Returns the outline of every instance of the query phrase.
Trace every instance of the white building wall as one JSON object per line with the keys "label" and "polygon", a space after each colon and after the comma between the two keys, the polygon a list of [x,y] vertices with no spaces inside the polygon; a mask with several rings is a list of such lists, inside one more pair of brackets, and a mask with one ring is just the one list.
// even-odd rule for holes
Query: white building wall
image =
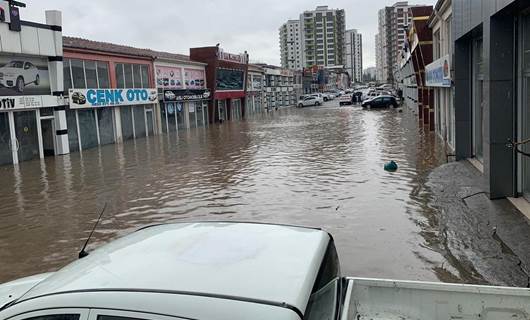
{"label": "white building wall", "polygon": [[301,41],[300,20],[290,20],[283,24],[280,28],[280,39],[281,63],[283,68],[295,69],[298,70],[302,68],[302,52]]}
{"label": "white building wall", "polygon": [[362,35],[355,29],[345,31],[345,46],[344,50],[345,54],[345,68],[350,76],[351,82],[361,82],[362,80],[363,65],[362,60]]}

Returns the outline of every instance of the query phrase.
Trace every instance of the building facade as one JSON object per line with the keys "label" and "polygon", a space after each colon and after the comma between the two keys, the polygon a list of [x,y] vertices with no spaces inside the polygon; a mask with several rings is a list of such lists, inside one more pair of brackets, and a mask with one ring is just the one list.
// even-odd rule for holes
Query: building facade
{"label": "building facade", "polygon": [[432,30],[428,26],[429,17],[433,14],[433,6],[416,6],[409,8],[408,16],[412,19],[407,41],[409,45],[400,52],[401,61],[399,62],[398,69],[394,75],[394,80],[397,85],[403,92],[404,101],[407,106],[417,112],[420,121],[431,130],[435,130],[434,93],[432,88],[427,86],[425,74],[425,66],[433,62]]}
{"label": "building facade", "polygon": [[201,62],[206,64],[206,79],[207,87],[211,96],[208,106],[209,123],[229,121],[237,121],[241,119],[245,116],[247,75],[248,65],[248,53],[234,54],[226,52],[218,46],[208,47],[190,48],[190,60]]}
{"label": "building facade", "polygon": [[283,107],[295,106],[298,98],[295,89],[295,72],[292,70],[269,65],[265,65],[263,66],[265,73],[265,80],[266,108],[270,110]]}
{"label": "building facade", "polygon": [[353,83],[358,83],[363,81],[362,39],[362,35],[355,29],[345,30],[345,44],[344,53],[345,55],[344,66],[350,77],[350,81]]}
{"label": "building facade", "polygon": [[433,38],[433,62],[425,67],[426,84],[433,89],[434,97],[435,129],[439,137],[445,142],[448,149],[448,153],[454,153],[455,145],[455,116],[453,79],[454,69],[452,65],[454,51],[454,47],[452,39],[452,0],[439,0],[436,5],[434,11],[429,20],[429,26],[432,30]]}
{"label": "building facade", "polygon": [[164,52],[152,52],[155,57],[154,64],[154,73],[159,102],[159,120],[161,133],[170,133],[185,129],[205,127],[208,126],[209,119],[208,110],[208,102],[210,99],[210,94],[207,89],[206,76],[206,64],[198,62],[191,61],[188,56],[168,53]]}
{"label": "building facade", "polygon": [[248,115],[260,113],[264,111],[265,107],[265,71],[262,67],[257,65],[249,64],[248,69],[247,83],[246,100],[247,105],[246,110]]}
{"label": "building facade", "polygon": [[63,45],[61,32],[62,20],[60,11],[46,11],[46,24],[20,21],[17,7],[9,8],[8,1],[0,1],[4,21],[0,23],[0,96],[0,165],[7,164],[15,164],[25,161],[69,153],[68,135],[63,98]]}
{"label": "building facade", "polygon": [[329,9],[328,6],[318,6],[315,10],[303,12],[300,16],[302,63],[303,67],[310,67],[315,65],[323,66],[344,65],[344,44],[345,22],[345,12],[341,9]]}
{"label": "building facade", "polygon": [[376,55],[379,62],[377,68],[380,82],[394,83],[394,74],[398,68],[398,65],[401,60],[401,52],[405,45],[408,35],[408,27],[411,21],[409,14],[409,8],[414,7],[409,5],[407,1],[398,2],[391,6],[379,10],[378,15],[378,36],[376,40]]}
{"label": "building facade", "polygon": [[150,51],[145,49],[139,49],[107,43],[69,37],[63,37],[64,51],[64,89],[68,94],[69,99],[66,107],[66,112],[68,128],[68,136],[70,151],[80,151],[102,145],[155,135],[160,129],[158,118],[158,99],[153,77],[153,59]]}
{"label": "building facade", "polygon": [[457,160],[469,159],[484,176],[486,183],[484,188],[492,199],[507,197],[520,197],[515,200],[530,199],[530,158],[521,152],[530,153],[530,145],[524,143],[513,148],[507,141],[522,141],[530,137],[530,3],[525,0],[507,0],[503,1],[487,0],[480,1],[452,0],[453,35],[455,40],[454,69],[456,136],[455,144]]}
{"label": "building facade", "polygon": [[280,41],[281,63],[282,68],[297,70],[300,70],[302,67],[302,50],[301,43],[300,20],[289,20],[280,27],[279,32]]}

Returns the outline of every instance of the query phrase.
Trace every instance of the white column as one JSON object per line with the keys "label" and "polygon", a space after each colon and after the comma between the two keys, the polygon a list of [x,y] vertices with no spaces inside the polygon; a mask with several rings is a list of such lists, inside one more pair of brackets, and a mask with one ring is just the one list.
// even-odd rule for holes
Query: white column
{"label": "white column", "polygon": [[10,129],[11,143],[11,147],[13,159],[13,163],[15,164],[19,164],[18,157],[18,141],[16,135],[14,119],[14,114],[11,110],[9,113],[8,111],[8,117]]}

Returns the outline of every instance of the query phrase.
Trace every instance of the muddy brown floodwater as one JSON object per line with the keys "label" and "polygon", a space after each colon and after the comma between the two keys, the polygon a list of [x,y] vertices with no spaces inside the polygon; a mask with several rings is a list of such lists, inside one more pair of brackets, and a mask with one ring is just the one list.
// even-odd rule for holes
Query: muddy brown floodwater
{"label": "muddy brown floodwater", "polygon": [[[88,248],[93,248],[148,224],[175,221],[221,220],[246,220],[318,226],[332,233],[336,240],[344,274],[362,277],[380,277],[417,280],[458,280],[457,273],[446,260],[437,240],[436,211],[430,206],[431,194],[424,184],[429,171],[446,159],[433,133],[424,134],[413,114],[391,110],[363,110],[358,107],[341,107],[329,104],[320,108],[286,109],[270,114],[263,114],[239,123],[230,123],[182,132],[178,135],[165,135],[108,146],[60,157],[23,163],[18,167],[8,166],[0,167],[0,282],[24,276],[56,269],[75,259],[101,208],[107,203],[107,211]],[[383,167],[388,160],[396,160],[400,169],[394,173],[384,172]]]}

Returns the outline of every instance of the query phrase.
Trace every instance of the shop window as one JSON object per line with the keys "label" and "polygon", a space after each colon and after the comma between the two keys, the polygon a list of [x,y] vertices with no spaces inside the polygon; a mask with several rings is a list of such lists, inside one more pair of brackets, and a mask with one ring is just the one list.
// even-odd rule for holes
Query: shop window
{"label": "shop window", "polygon": [[177,129],[176,124],[177,126],[176,113],[176,108],[175,103],[167,103],[165,106],[167,117],[168,131],[171,132],[175,132]]}
{"label": "shop window", "polygon": [[149,83],[149,79],[148,66],[146,65],[141,65],[141,70],[142,84],[142,88],[148,88],[150,87]]}
{"label": "shop window", "polygon": [[160,107],[161,117],[161,128],[163,133],[167,133],[168,132],[167,127],[168,126],[167,119],[167,112],[166,107],[165,105],[161,103]]}
{"label": "shop window", "polygon": [[147,129],[147,135],[149,136],[153,136],[154,134],[154,119],[153,112],[152,108],[145,110],[146,121]]}
{"label": "shop window", "polygon": [[88,61],[88,60],[84,62],[85,65],[86,83],[87,88],[98,88],[97,78],[96,63],[95,61]]}
{"label": "shop window", "polygon": [[77,110],[79,123],[79,129],[81,137],[81,145],[84,150],[98,146],[97,133],[96,120],[95,122],[94,110],[91,109],[87,110]]}
{"label": "shop window", "polygon": [[530,69],[530,16],[525,16],[523,19],[523,49],[524,69]]}
{"label": "shop window", "polygon": [[132,65],[133,71],[133,82],[134,88],[142,88],[142,77],[140,69],[140,65],[134,64],[136,65]]}
{"label": "shop window", "polygon": [[78,134],[77,127],[76,114],[75,110],[67,110],[66,113],[68,132],[68,138],[69,142],[70,152],[74,152],[79,151],[79,147]]}
{"label": "shop window", "polygon": [[189,119],[189,127],[191,128],[195,128],[196,126],[196,107],[195,102],[190,102],[188,103]]}
{"label": "shop window", "polygon": [[124,69],[125,85],[126,88],[133,88],[134,85],[133,80],[133,69],[131,64],[124,64],[123,67]]}
{"label": "shop window", "polygon": [[99,88],[110,88],[109,74],[109,70],[108,63],[99,61],[97,63],[97,74],[98,78]]}
{"label": "shop window", "polygon": [[76,88],[86,88],[85,76],[83,62],[82,60],[71,59],[73,60],[70,60],[72,73],[73,81],[73,87]]}
{"label": "shop window", "polygon": [[177,124],[177,129],[181,129],[185,128],[185,118],[186,114],[184,108],[183,103],[177,103],[175,104],[176,108]]}
{"label": "shop window", "polygon": [[124,64],[116,64],[115,67],[116,78],[116,82],[117,88],[125,88],[124,70],[123,65]]}
{"label": "shop window", "polygon": [[8,117],[8,112],[0,112],[0,165],[11,164],[13,160],[11,145],[10,128]]}
{"label": "shop window", "polygon": [[63,70],[64,88],[64,92],[66,92],[66,94],[71,87],[72,89],[72,79],[70,69],[70,59],[65,59],[63,62]]}
{"label": "shop window", "polygon": [[142,106],[138,106],[132,107],[134,117],[134,121],[135,137],[138,138],[145,137],[146,135],[146,127],[145,112],[143,104]]}
{"label": "shop window", "polygon": [[132,117],[131,106],[124,106],[120,107],[120,113],[122,132],[122,136],[123,140],[127,140],[132,139],[134,138],[133,123]]}
{"label": "shop window", "polygon": [[98,121],[100,140],[100,145],[110,144],[114,143],[114,129],[113,112],[113,108],[102,108],[97,110]]}

